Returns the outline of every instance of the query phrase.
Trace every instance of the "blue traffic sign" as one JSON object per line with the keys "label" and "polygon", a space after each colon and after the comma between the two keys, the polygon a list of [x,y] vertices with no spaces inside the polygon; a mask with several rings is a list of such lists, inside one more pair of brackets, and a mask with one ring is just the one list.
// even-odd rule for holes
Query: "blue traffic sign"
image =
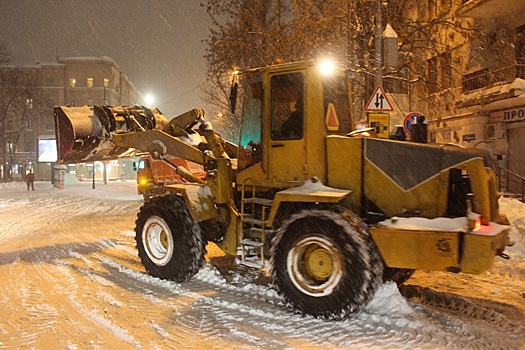
{"label": "blue traffic sign", "polygon": [[412,124],[416,124],[419,122],[425,122],[425,118],[424,115],[418,112],[409,112],[411,113],[407,114],[404,120],[403,125],[405,131],[409,136],[411,133],[411,128]]}

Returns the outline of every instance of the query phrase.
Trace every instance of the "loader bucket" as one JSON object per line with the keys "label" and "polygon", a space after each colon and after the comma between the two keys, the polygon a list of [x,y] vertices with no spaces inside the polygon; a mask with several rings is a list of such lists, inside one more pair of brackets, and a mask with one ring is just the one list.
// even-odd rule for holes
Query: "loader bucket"
{"label": "loader bucket", "polygon": [[109,160],[125,157],[132,157],[136,153],[134,149],[119,147],[112,142],[112,133],[149,130],[164,127],[167,123],[166,118],[156,110],[152,110],[142,107],[121,107],[115,108],[103,106],[83,107],[67,107],[62,106],[54,108],[55,125],[58,161],[65,163],[78,163]]}

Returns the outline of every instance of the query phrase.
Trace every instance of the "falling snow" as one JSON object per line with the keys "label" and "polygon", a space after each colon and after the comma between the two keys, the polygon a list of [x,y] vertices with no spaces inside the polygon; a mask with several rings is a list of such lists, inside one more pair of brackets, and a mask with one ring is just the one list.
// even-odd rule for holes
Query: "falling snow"
{"label": "falling snow", "polygon": [[178,283],[156,279],[145,272],[136,253],[134,238],[134,219],[143,199],[137,195],[135,182],[110,182],[106,185],[80,182],[68,176],[64,190],[56,190],[48,182],[37,182],[35,191],[27,192],[24,183],[0,183],[0,209],[3,215],[0,230],[0,273],[2,277],[0,305],[0,349],[30,348],[105,349],[231,348],[244,349],[384,349],[515,349],[525,347],[525,206],[516,200],[500,199],[500,205],[511,221],[512,238],[517,243],[507,251],[512,260],[496,258],[493,269],[479,276],[419,271],[400,288],[391,282],[381,286],[365,311],[343,321],[326,321],[294,314],[272,287],[271,281],[254,270],[238,265],[235,258],[226,256],[214,245],[208,245],[207,263],[190,282]]}

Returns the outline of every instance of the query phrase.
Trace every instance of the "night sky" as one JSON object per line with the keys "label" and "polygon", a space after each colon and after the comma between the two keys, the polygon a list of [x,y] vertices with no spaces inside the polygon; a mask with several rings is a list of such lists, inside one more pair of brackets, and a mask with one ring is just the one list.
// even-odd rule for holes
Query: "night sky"
{"label": "night sky", "polygon": [[199,84],[204,83],[205,63],[203,58],[205,47],[203,40],[207,38],[209,19],[199,0],[0,0],[0,40],[6,42],[17,65],[33,64],[37,61],[46,62],[56,62],[56,57],[93,57],[108,56],[115,60],[124,73],[144,95],[151,94],[155,99],[154,104],[169,118],[193,108],[206,108],[200,98],[202,94]]}

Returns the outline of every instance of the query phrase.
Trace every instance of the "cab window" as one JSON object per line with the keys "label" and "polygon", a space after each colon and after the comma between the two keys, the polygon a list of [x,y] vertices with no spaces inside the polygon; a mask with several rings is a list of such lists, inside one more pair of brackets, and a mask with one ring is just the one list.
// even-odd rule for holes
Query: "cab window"
{"label": "cab window", "polygon": [[329,112],[329,108],[333,108],[340,127],[334,132],[341,133],[348,133],[352,131],[352,125],[349,108],[349,100],[347,84],[347,79],[343,76],[335,76],[326,78],[323,82],[323,93],[324,109],[325,117]]}
{"label": "cab window", "polygon": [[304,96],[304,79],[302,73],[294,73],[282,74],[272,76],[270,82],[270,120],[271,136],[272,140],[297,140],[303,138],[304,128],[303,98]]}
{"label": "cab window", "polygon": [[262,90],[262,82],[260,81],[248,85],[245,87],[244,94],[242,122],[241,136],[240,141],[241,146],[246,147],[251,144],[261,143],[261,126]]}

